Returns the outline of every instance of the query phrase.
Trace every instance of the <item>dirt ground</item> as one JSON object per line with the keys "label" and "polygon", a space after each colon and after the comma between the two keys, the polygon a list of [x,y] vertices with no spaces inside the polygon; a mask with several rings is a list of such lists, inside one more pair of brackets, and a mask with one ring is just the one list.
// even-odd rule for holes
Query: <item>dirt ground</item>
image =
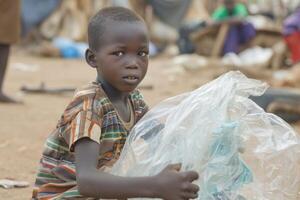
{"label": "dirt ground", "polygon": [[[48,87],[78,87],[94,79],[96,73],[82,60],[70,60],[43,58],[29,56],[21,53],[15,53],[11,58],[5,84],[6,91],[10,94],[23,99],[24,104],[20,105],[16,105],[0,104],[0,179],[7,178],[11,178],[29,182],[31,187],[20,189],[13,189],[7,190],[0,188],[0,199],[10,200],[25,199],[29,199],[31,195],[31,191],[42,150],[44,142],[47,136],[55,126],[66,105],[71,98],[72,94],[60,95],[38,94],[24,94],[20,92],[21,85],[38,86],[41,82],[45,82]],[[194,89],[218,76],[226,70],[219,68],[210,68],[200,69],[196,71],[179,74],[172,72],[172,67],[166,58],[156,58],[151,60],[147,76],[142,85],[146,86],[152,85],[154,89],[142,89],[142,92],[151,107],[163,99],[187,91]],[[37,66],[37,71],[25,71],[18,68],[20,62],[28,66]]]}

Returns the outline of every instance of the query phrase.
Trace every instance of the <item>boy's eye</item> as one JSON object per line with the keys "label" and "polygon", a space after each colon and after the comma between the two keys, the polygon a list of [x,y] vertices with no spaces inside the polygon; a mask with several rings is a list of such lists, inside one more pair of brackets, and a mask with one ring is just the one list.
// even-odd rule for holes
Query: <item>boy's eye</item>
{"label": "boy's eye", "polygon": [[137,54],[142,57],[148,56],[148,52],[144,51],[141,51]]}
{"label": "boy's eye", "polygon": [[112,54],[119,57],[125,54],[124,53],[123,51],[115,51],[117,52],[113,52]]}

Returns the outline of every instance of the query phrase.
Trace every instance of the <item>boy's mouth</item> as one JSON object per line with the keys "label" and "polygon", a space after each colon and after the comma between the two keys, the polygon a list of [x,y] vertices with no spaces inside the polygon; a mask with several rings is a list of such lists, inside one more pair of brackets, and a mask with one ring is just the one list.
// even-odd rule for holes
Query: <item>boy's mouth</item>
{"label": "boy's mouth", "polygon": [[122,80],[126,80],[124,81],[130,84],[134,84],[138,82],[139,81],[139,77],[137,76],[132,75],[128,75],[128,76],[121,77],[124,79]]}
{"label": "boy's mouth", "polygon": [[136,76],[124,76],[123,79],[135,80],[139,78]]}

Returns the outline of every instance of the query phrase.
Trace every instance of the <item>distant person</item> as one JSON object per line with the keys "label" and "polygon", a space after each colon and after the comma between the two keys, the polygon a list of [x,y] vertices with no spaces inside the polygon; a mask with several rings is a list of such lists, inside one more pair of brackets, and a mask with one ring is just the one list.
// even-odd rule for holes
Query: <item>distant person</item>
{"label": "distant person", "polygon": [[294,64],[300,62],[300,7],[298,7],[295,11],[295,12],[285,19],[283,27],[283,32],[285,40],[286,43],[291,53],[291,57]]}
{"label": "distant person", "polygon": [[18,101],[6,95],[3,90],[3,85],[5,76],[6,68],[7,70],[8,60],[9,56],[10,46],[18,41],[20,34],[20,1],[18,0],[12,0],[14,1],[6,0],[0,0],[0,103],[17,103]]}
{"label": "distant person", "polygon": [[36,180],[32,199],[109,199],[148,198],[156,198],[172,200],[191,199],[197,198],[198,186],[192,183],[198,176],[197,172],[191,171],[179,172],[180,164],[169,165],[158,174],[150,177],[123,177],[110,174],[109,170],[119,158],[129,133],[132,128],[144,115],[149,110],[141,94],[136,89],[146,74],[148,65],[149,38],[146,26],[142,18],[132,11],[122,7],[111,7],[100,10],[91,20],[88,27],[88,35],[89,47],[86,52],[86,61],[95,71],[96,77],[94,81],[77,91],[73,99],[68,105],[56,127],[47,139]]}
{"label": "distant person", "polygon": [[255,29],[253,25],[245,21],[245,17],[249,14],[246,7],[243,3],[238,3],[234,0],[223,0],[222,5],[213,12],[212,19],[218,24],[227,23],[231,24],[225,40],[223,50],[223,55],[230,52],[237,53],[240,51],[241,46],[247,44],[251,39],[255,37]]}

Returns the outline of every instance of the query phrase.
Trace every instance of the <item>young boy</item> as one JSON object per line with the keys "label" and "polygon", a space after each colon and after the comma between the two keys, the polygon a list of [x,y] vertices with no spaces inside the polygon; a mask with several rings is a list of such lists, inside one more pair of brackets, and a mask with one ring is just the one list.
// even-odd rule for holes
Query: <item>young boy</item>
{"label": "young boy", "polygon": [[223,0],[223,5],[218,8],[213,12],[212,16],[213,20],[219,23],[230,23],[230,27],[225,40],[223,50],[223,55],[231,52],[235,53],[239,53],[240,47],[246,44],[254,38],[256,33],[254,26],[250,23],[245,21],[244,18],[249,15],[246,6],[241,3],[237,3],[236,0]]}
{"label": "young boy", "polygon": [[133,12],[125,8],[117,7],[101,9],[91,20],[88,28],[89,48],[86,52],[86,62],[97,71],[97,80],[77,91],[74,98],[64,112],[54,131],[47,140],[41,161],[33,195],[33,199],[116,199],[124,199],[138,197],[159,198],[171,200],[179,200],[197,198],[198,186],[191,183],[199,177],[195,171],[179,172],[180,164],[169,165],[156,176],[148,177],[120,177],[109,174],[109,169],[118,159],[131,128],[147,111],[147,107],[140,93],[135,89],[145,76],[148,64],[148,45],[149,41],[146,26],[143,20]]}

